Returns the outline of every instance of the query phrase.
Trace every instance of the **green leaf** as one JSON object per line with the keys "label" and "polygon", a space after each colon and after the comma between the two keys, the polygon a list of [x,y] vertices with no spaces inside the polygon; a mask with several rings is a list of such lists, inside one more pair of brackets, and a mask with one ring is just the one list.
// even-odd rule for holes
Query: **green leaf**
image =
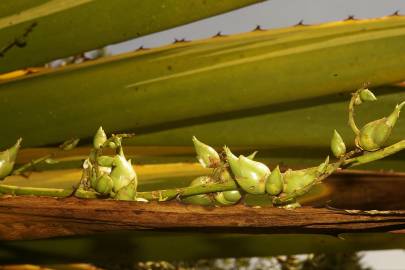
{"label": "green leaf", "polygon": [[[246,6],[264,0],[192,0],[178,0],[174,1],[168,0],[117,0],[113,1],[107,0],[43,0],[37,1],[17,0],[3,0],[0,4],[0,50],[5,56],[0,58],[0,73],[30,66],[42,65],[52,60],[70,56],[90,50],[156,32]],[[15,46],[8,47],[13,44],[15,40],[23,38],[26,45],[22,48]]]}
{"label": "green leaf", "polygon": [[[39,240],[15,241],[4,241],[0,247],[1,258],[4,263],[11,264],[33,263],[40,264],[82,262],[80,261],[93,262],[99,266],[117,264],[125,262],[132,263],[135,261],[195,261],[202,258],[220,258],[263,257],[294,254],[318,253],[339,254],[357,251],[395,249],[405,249],[405,235],[398,233],[348,233],[337,235],[314,233],[303,234],[247,233],[212,232],[208,233],[184,231],[180,232],[172,230],[158,231],[142,230],[129,232],[100,233],[93,236],[61,237]],[[125,248],[125,253],[121,252]]]}
{"label": "green leaf", "polygon": [[[209,132],[218,139],[213,144],[280,146],[287,146],[328,144],[332,127],[341,130],[343,138],[347,135],[341,127],[346,121],[347,113],[341,109],[331,115],[327,106],[322,109],[322,104],[329,102],[332,95],[355,90],[365,82],[370,81],[371,87],[404,80],[405,58],[402,47],[405,42],[405,17],[397,16],[371,20],[340,22],[317,26],[297,27],[271,31],[258,31],[234,36],[213,38],[208,40],[177,44],[161,48],[108,58],[25,77],[0,84],[0,114],[2,118],[2,133],[0,145],[7,145],[21,135],[24,139],[24,146],[38,146],[61,142],[70,137],[89,138],[101,124],[108,133],[133,130],[139,135],[186,126],[192,126],[232,118],[245,119],[253,115],[272,113],[270,117],[252,127],[246,120],[242,126],[231,124],[225,130],[220,122],[201,133],[201,138],[212,144],[214,142],[206,137]],[[152,136],[146,139],[139,136],[139,143],[185,145],[185,139],[174,136],[152,140]],[[374,113],[384,106],[391,106],[403,99],[404,95],[400,93],[386,101],[373,102],[371,107]],[[299,109],[306,107],[314,118],[303,125]],[[327,138],[321,141],[323,134],[327,134]],[[284,136],[288,129],[290,136]],[[232,129],[238,129],[239,135]]]}
{"label": "green leaf", "polygon": [[[349,147],[354,148],[354,134],[347,123],[348,119],[348,106],[349,94],[341,95],[336,94],[326,96],[253,109],[248,111],[240,111],[224,115],[219,115],[202,120],[193,119],[183,125],[139,135],[127,140],[126,145],[173,146],[192,146],[191,136],[195,135],[208,144],[218,147],[225,145],[232,147],[244,147],[252,150],[269,149],[293,149],[294,147],[312,149],[321,148],[330,149],[330,134],[337,129]],[[378,101],[363,104],[356,109],[356,121],[362,126],[366,123],[389,114],[398,102],[405,99],[405,88],[398,86],[386,86],[375,89],[378,97]],[[405,116],[401,115],[390,137],[390,143],[404,139],[405,129]],[[261,156],[260,151],[257,157]]]}

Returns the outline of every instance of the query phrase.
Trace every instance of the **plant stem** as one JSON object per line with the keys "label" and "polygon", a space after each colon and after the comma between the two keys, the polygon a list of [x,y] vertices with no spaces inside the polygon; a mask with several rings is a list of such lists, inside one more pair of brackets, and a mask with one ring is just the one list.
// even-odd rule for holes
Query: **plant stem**
{"label": "plant stem", "polygon": [[19,195],[32,195],[41,196],[62,197],[66,197],[71,195],[72,191],[72,190],[68,189],[48,188],[23,187],[8,185],[0,184],[0,193],[4,194]]}
{"label": "plant stem", "polygon": [[98,198],[98,194],[99,195],[97,192],[93,191],[84,190],[83,188],[79,188],[75,191],[74,195],[75,197],[89,199],[93,199]]}
{"label": "plant stem", "polygon": [[31,160],[30,162],[23,165],[17,169],[12,172],[12,175],[18,175],[22,174],[26,171],[30,169],[36,165],[46,161],[47,159],[52,157],[52,154],[47,154],[49,155],[46,155],[37,159]]}
{"label": "plant stem", "polygon": [[[165,200],[169,200],[177,196],[186,196],[203,194],[205,193],[218,192],[238,189],[237,183],[233,182],[227,183],[214,183],[201,186],[197,186],[174,189],[145,192],[139,192],[137,193],[139,197],[149,200]],[[328,171],[314,184],[317,184],[327,177],[340,167],[347,168],[364,164],[378,160],[398,152],[405,149],[405,139],[399,142],[387,147],[374,152],[367,152],[360,156],[336,162],[328,165]],[[302,190],[287,197],[281,198],[280,203],[287,201],[291,198],[301,195],[314,185],[311,184]]]}
{"label": "plant stem", "polygon": [[400,151],[405,149],[405,140],[401,140],[401,141],[390,146],[384,148],[377,151],[371,152],[367,152],[360,156],[348,159],[343,162],[342,167],[342,168],[346,168],[360,165],[374,161],[378,160],[396,153]]}
{"label": "plant stem", "polygon": [[358,91],[354,93],[353,94],[349,103],[349,119],[348,123],[351,128],[356,135],[357,135],[361,132],[360,131],[357,126],[354,119],[354,113],[355,101],[359,96],[359,91]]}
{"label": "plant stem", "polygon": [[[163,190],[150,191],[146,192],[137,192],[137,197],[149,200],[156,200],[163,201],[170,200],[178,196],[188,196],[216,192],[235,190],[239,189],[235,181],[229,181],[224,183],[212,183],[203,185]],[[405,139],[399,142],[387,147],[374,152],[366,152],[360,156],[329,164],[327,172],[321,177],[317,183],[328,176],[339,167],[343,168],[347,168],[364,164],[378,160],[398,152],[405,149]],[[0,184],[0,193],[16,195],[32,195],[41,196],[64,197],[70,196],[73,190],[67,189],[43,188],[22,187]],[[75,197],[86,198],[97,198],[99,193],[92,191],[87,191],[80,188],[75,192]],[[288,198],[286,197],[281,199],[285,202]],[[294,194],[295,197],[300,194]],[[307,187],[309,188],[313,186],[312,185]]]}
{"label": "plant stem", "polygon": [[276,196],[272,197],[272,201],[274,205],[278,205],[287,204],[294,201],[297,197],[304,195],[306,193],[314,186],[321,183],[321,182],[333,173],[342,165],[343,159],[342,159],[337,162],[328,165],[326,171],[313,182],[309,184],[294,192],[284,196],[280,196],[280,197]]}
{"label": "plant stem", "polygon": [[185,188],[180,188],[164,190],[153,191],[145,192],[137,192],[137,196],[149,200],[155,200],[164,201],[172,199],[178,196],[189,196],[208,193],[224,191],[232,190],[236,190],[238,187],[235,181],[229,181],[224,183],[212,183],[203,185],[184,187]]}

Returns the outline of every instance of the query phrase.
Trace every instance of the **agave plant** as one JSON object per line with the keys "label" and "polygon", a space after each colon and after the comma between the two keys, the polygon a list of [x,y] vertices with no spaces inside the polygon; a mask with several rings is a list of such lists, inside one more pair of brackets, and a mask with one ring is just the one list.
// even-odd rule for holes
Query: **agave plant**
{"label": "agave plant", "polygon": [[[370,20],[351,20],[311,26],[298,25],[290,28],[263,31],[259,27],[247,33],[189,42],[179,42],[160,48],[138,51],[122,56],[105,57],[94,61],[55,69],[37,69],[27,66],[42,64],[53,59],[77,54],[128,38],[156,31],[259,1],[211,1],[198,3],[194,14],[189,14],[190,1],[183,1],[174,6],[164,0],[158,8],[154,2],[140,5],[135,15],[126,12],[132,1],[120,1],[117,12],[111,11],[115,19],[110,33],[93,32],[94,25],[83,23],[82,13],[91,10],[113,10],[109,3],[80,1],[61,4],[64,0],[20,8],[19,13],[12,9],[3,11],[5,15],[0,24],[0,72],[22,68],[26,69],[0,75],[0,112],[3,117],[3,135],[0,139],[0,145],[11,145],[21,135],[24,139],[24,146],[39,147],[60,143],[71,136],[89,142],[96,128],[101,124],[114,134],[108,137],[100,127],[93,139],[93,146],[84,164],[82,179],[73,189],[36,190],[37,193],[64,196],[73,192],[80,197],[98,197],[131,200],[168,200],[176,198],[188,202],[199,201],[211,205],[229,205],[239,202],[245,193],[269,194],[277,205],[294,205],[296,198],[339,168],[368,163],[399,151],[403,143],[404,125],[397,124],[396,132],[390,134],[404,103],[399,104],[388,117],[371,122],[359,130],[354,119],[354,107],[377,99],[371,91],[363,88],[354,94],[349,107],[349,123],[355,134],[352,143],[347,144],[341,139],[352,136],[341,116],[347,109],[344,93],[348,93],[366,81],[380,93],[378,104],[372,110],[382,114],[395,102],[405,99],[402,85],[389,85],[403,80],[405,28],[405,17],[396,15]],[[125,152],[120,140],[125,138],[128,146],[185,146],[193,134],[217,146],[229,145],[219,152],[194,137],[193,141],[200,165],[213,173],[198,178],[187,188],[140,193],[137,188],[137,175],[133,169],[130,155]],[[297,148],[302,153],[310,149],[315,157],[311,161],[312,166],[306,169],[281,171],[279,167],[271,170],[260,160],[255,160],[255,154],[247,156],[233,154],[236,145],[246,151],[267,149],[271,160],[296,159],[296,164],[303,165],[309,158],[303,154],[296,154],[290,149]],[[30,188],[1,185],[2,193],[30,194]],[[328,159],[314,167],[315,161],[330,148],[339,161],[330,164]],[[41,49],[41,53],[32,53],[45,46],[42,37],[46,35],[53,38],[46,43],[65,44],[58,50]],[[35,161],[17,169],[16,174],[48,160],[49,156],[37,157]],[[402,156],[397,156],[386,163],[387,168],[403,168]],[[151,24],[143,14],[154,8],[161,19]],[[69,22],[76,27],[72,37],[59,31]],[[4,164],[2,177],[8,176],[14,165],[14,158]],[[177,148],[160,160],[166,162],[180,153]],[[133,27],[127,22],[137,14],[137,27]],[[84,41],[71,47],[68,41],[73,38]],[[68,163],[61,159],[57,168],[66,168]],[[136,132],[139,136],[133,137],[119,131]],[[365,115],[356,118],[358,122],[368,121]],[[42,27],[51,20],[56,23],[50,27]],[[174,21],[168,19],[166,14],[176,15]],[[101,17],[93,23],[105,25]],[[394,141],[401,141],[382,149],[384,145]],[[84,155],[71,154],[80,161]],[[332,144],[327,143],[333,128]],[[26,54],[35,55],[26,61]],[[57,30],[60,35],[51,35]],[[346,151],[353,146],[355,151]]]}

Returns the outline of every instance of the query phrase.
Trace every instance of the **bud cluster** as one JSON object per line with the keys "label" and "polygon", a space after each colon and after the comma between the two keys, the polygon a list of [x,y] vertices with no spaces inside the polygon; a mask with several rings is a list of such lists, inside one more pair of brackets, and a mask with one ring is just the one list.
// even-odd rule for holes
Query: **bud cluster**
{"label": "bud cluster", "polygon": [[[112,135],[109,139],[107,136],[102,127],[100,127],[94,136],[93,141],[93,148],[89,156],[84,163],[83,170],[83,175],[80,188],[82,189],[95,191],[101,196],[105,196],[120,200],[136,200],[137,183],[137,175],[131,163],[131,160],[126,159],[121,142],[123,137],[128,137],[128,134]],[[116,153],[112,156],[102,155],[102,151],[107,148],[114,149]]]}

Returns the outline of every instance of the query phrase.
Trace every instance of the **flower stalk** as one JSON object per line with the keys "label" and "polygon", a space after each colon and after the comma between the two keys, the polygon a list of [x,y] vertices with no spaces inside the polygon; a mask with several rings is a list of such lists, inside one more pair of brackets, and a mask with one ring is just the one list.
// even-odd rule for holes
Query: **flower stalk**
{"label": "flower stalk", "polygon": [[[359,130],[354,119],[354,107],[364,102],[376,101],[376,97],[370,90],[363,88],[354,93],[349,103],[349,125],[356,135],[355,149],[348,151],[342,138],[335,129],[331,141],[331,149],[337,161],[330,163],[328,156],[324,162],[317,166],[300,170],[288,170],[281,172],[278,166],[272,171],[264,164],[254,160],[256,152],[246,157],[242,155],[238,157],[226,146],[220,154],[210,146],[200,141],[196,137],[192,138],[200,165],[206,168],[211,168],[211,174],[197,177],[187,187],[141,192],[137,191],[137,175],[131,163],[125,156],[122,140],[133,136],[133,134],[114,134],[108,137],[101,126],[97,131],[94,137],[92,150],[83,164],[83,171],[81,179],[77,186],[71,189],[59,189],[20,187],[0,184],[0,193],[16,195],[27,195],[65,197],[73,195],[80,198],[109,198],[118,200],[137,201],[167,201],[176,199],[185,203],[196,204],[206,206],[223,206],[237,204],[245,194],[267,194],[275,206],[291,209],[299,206],[297,198],[305,194],[337,170],[360,165],[379,160],[405,149],[405,139],[386,147],[382,146],[388,138],[399,116],[400,110],[405,104],[404,102],[397,106],[389,116],[369,123]],[[40,162],[45,161],[48,157],[42,157],[20,168],[15,172],[20,173]],[[106,148],[114,149],[115,154],[111,156],[102,154]]]}

